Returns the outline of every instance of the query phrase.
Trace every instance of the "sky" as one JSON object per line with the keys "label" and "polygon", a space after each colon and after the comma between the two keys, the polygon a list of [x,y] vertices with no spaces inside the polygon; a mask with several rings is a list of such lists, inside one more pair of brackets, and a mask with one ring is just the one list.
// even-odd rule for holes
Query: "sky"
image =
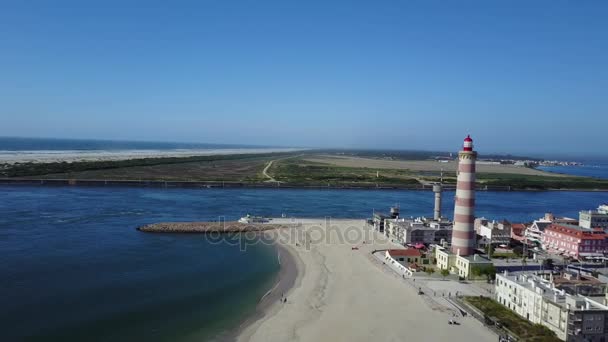
{"label": "sky", "polygon": [[576,153],[601,154],[605,152],[608,112],[608,1],[402,1],[398,0],[342,1],[148,1],[22,1],[0,1],[0,136],[115,139],[318,147],[456,150],[468,133],[474,138],[478,151],[488,153]]}

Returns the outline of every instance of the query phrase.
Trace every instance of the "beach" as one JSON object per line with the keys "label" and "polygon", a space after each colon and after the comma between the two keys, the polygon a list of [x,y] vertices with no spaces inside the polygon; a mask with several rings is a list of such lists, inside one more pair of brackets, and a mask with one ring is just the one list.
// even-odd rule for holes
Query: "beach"
{"label": "beach", "polygon": [[289,237],[279,236],[278,243],[293,255],[297,269],[297,276],[292,288],[285,293],[286,303],[277,300],[265,309],[265,315],[240,331],[237,341],[396,341],[421,339],[433,341],[438,340],[462,341],[477,340],[493,340],[497,337],[474,318],[461,318],[459,326],[447,325],[453,313],[447,310],[432,310],[414,288],[408,285],[399,277],[372,256],[371,251],[396,247],[375,232],[361,220],[333,220],[327,224],[324,220],[301,220],[298,234],[293,234]]}
{"label": "beach", "polygon": [[178,158],[198,156],[226,155],[241,154],[256,154],[297,151],[300,149],[290,148],[234,148],[230,149],[196,149],[146,150],[44,150],[16,151],[0,150],[0,163],[12,164],[17,163],[42,163],[65,162],[92,161],[113,161],[148,158]]}

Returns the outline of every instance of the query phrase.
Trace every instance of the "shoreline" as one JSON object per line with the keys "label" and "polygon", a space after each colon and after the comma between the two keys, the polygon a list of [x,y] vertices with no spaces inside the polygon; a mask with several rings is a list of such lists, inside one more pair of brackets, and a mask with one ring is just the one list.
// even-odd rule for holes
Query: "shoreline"
{"label": "shoreline", "polygon": [[273,282],[273,286],[260,298],[255,310],[251,315],[244,319],[234,331],[226,336],[225,341],[235,342],[244,338],[248,340],[266,318],[272,317],[278,311],[282,304],[280,300],[283,294],[287,298],[293,289],[297,288],[305,272],[303,263],[290,247],[275,241],[275,247],[280,259],[280,269]]}

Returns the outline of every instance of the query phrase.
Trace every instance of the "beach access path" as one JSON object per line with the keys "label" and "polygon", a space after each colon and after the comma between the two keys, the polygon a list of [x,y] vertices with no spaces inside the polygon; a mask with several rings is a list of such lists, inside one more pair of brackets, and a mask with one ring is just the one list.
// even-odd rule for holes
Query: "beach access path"
{"label": "beach access path", "polygon": [[450,311],[432,309],[424,298],[418,294],[415,288],[406,284],[392,272],[387,270],[372,254],[373,250],[394,248],[393,244],[366,225],[364,220],[332,220],[327,226],[325,220],[301,220],[302,225],[296,229],[301,231],[300,238],[278,239],[297,259],[298,274],[293,288],[286,293],[287,303],[273,303],[264,317],[244,329],[238,337],[238,341],[405,341],[490,341],[498,338],[474,318],[459,318],[460,326],[452,326],[447,323],[453,317]]}

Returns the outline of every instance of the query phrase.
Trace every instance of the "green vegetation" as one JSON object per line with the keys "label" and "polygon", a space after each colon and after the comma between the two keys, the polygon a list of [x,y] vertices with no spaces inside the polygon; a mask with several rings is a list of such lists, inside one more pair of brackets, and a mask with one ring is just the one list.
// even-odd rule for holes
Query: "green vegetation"
{"label": "green vegetation", "polygon": [[580,189],[584,190],[603,189],[608,189],[608,180],[597,179],[593,178],[569,176],[559,177],[547,176],[529,175],[486,173],[478,173],[477,178],[479,185],[496,186],[508,186],[514,189],[527,189],[536,190],[559,189]]}
{"label": "green vegetation", "polygon": [[435,273],[435,269],[432,267],[426,267],[425,272],[429,275],[433,275],[431,274]]}
{"label": "green vegetation", "polygon": [[17,163],[13,165],[5,165],[0,171],[0,176],[9,177],[19,177],[73,173],[92,170],[103,170],[150,166],[197,163],[207,163],[227,161],[239,161],[258,160],[263,159],[263,161],[288,155],[288,153],[269,153],[265,154],[244,154],[222,155],[182,157],[148,158],[123,160],[109,161],[83,161],[75,162],[29,163]]}
{"label": "green vegetation", "polygon": [[363,168],[343,167],[308,161],[298,158],[290,158],[277,161],[272,166],[269,171],[277,181],[281,181],[287,183],[308,185],[312,184],[331,185],[374,185],[376,184],[386,186],[419,186],[420,184],[409,171],[403,170],[388,170],[384,169],[379,171],[369,168]]}
{"label": "green vegetation", "polygon": [[495,317],[500,324],[518,336],[520,341],[539,342],[556,342],[561,341],[551,330],[541,325],[532,323],[519,316],[514,312],[508,309],[492,299],[485,297],[464,297],[465,301],[469,303],[484,313],[488,317]]}
{"label": "green vegetation", "polygon": [[519,256],[515,253],[493,253],[492,256],[492,258],[509,259],[518,258]]}
{"label": "green vegetation", "polygon": [[[327,155],[328,151],[308,151],[304,156],[301,152],[178,157],[149,158],[109,161],[94,161],[0,164],[0,177],[40,179],[115,180],[208,181],[240,182],[246,184],[259,184],[269,180],[262,171],[269,161],[274,160],[267,173],[285,186],[368,187],[418,188],[440,180],[438,170],[416,171],[408,169],[382,168],[351,166],[339,166],[324,162],[307,160],[306,158]],[[478,185],[489,189],[522,190],[573,189],[588,190],[608,190],[608,180],[595,179],[585,177],[525,175],[504,173],[477,173]],[[377,159],[397,159],[423,160],[429,157],[427,153],[408,152],[389,154],[379,151],[356,151],[351,153],[332,151],[334,155],[345,156],[373,157]],[[454,187],[456,180],[456,172],[446,171],[443,175],[443,183]]]}
{"label": "green vegetation", "polygon": [[448,269],[442,269],[440,272],[440,273],[443,277],[443,278],[447,277],[450,273]]}
{"label": "green vegetation", "polygon": [[496,269],[494,265],[481,267],[483,266],[479,266],[473,265],[475,266],[471,266],[471,273],[473,277],[478,278],[484,276],[489,280],[491,280],[495,278],[496,273]]}

